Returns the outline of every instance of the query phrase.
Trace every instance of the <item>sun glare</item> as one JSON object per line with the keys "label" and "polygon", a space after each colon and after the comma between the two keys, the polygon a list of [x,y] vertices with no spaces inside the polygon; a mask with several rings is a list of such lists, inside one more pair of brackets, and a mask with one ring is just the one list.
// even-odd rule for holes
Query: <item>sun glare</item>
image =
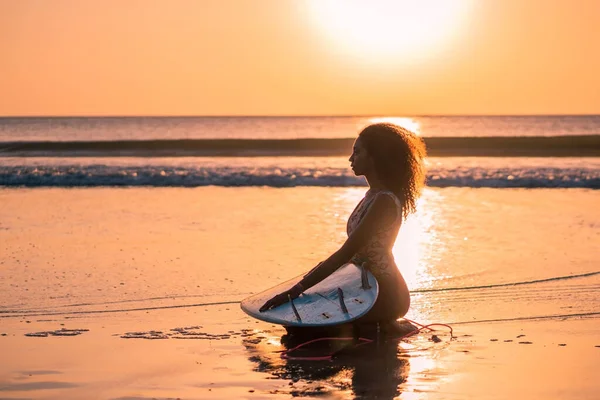
{"label": "sun glare", "polygon": [[409,130],[419,136],[421,135],[420,126],[419,122],[413,119],[405,117],[377,117],[369,119],[369,123],[389,123],[394,124]]}
{"label": "sun glare", "polygon": [[336,49],[362,57],[375,56],[386,61],[419,59],[426,55],[434,53],[459,33],[466,19],[472,0],[315,0],[309,3],[314,18],[326,34],[332,38]]}

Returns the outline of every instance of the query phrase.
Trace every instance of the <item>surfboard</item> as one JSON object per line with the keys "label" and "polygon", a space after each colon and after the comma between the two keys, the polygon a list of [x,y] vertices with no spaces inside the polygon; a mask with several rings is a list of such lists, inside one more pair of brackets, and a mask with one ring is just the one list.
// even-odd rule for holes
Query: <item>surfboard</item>
{"label": "surfboard", "polygon": [[373,307],[379,291],[379,287],[375,278],[367,269],[351,263],[344,265],[318,284],[308,289],[298,297],[273,309],[262,312],[258,311],[262,305],[274,296],[287,290],[300,281],[303,275],[294,278],[262,292],[248,297],[241,302],[241,309],[251,316],[260,320],[286,326],[307,327],[316,327],[331,326],[350,322],[364,315]]}

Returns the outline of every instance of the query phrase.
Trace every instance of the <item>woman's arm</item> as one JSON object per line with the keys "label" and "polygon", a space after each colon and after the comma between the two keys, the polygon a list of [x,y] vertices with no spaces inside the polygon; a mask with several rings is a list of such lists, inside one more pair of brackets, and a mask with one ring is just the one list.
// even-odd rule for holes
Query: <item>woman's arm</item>
{"label": "woman's arm", "polygon": [[302,279],[300,283],[305,290],[315,285],[330,275],[341,266],[348,262],[359,250],[367,244],[369,239],[383,227],[395,221],[397,214],[396,206],[394,201],[390,196],[384,195],[377,195],[367,212],[360,222],[341,247],[328,258]]}
{"label": "woman's arm", "polygon": [[261,307],[260,311],[264,311],[278,306],[288,301],[288,295],[293,298],[297,297],[304,291],[322,281],[340,267],[349,261],[363,246],[367,244],[369,239],[383,227],[393,222],[397,216],[396,204],[391,196],[379,194],[374,200],[367,212],[360,222],[341,247],[328,258],[313,269],[297,284],[289,290],[278,295],[268,301]]}

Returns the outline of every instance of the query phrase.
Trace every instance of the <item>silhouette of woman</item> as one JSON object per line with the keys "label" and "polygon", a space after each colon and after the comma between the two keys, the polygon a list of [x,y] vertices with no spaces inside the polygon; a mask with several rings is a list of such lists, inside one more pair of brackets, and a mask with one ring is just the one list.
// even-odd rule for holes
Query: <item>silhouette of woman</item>
{"label": "silhouette of woman", "polygon": [[[361,265],[363,261],[379,283],[379,294],[375,304],[371,310],[353,324],[375,324],[384,329],[394,329],[396,320],[406,314],[410,305],[410,294],[405,281],[395,263],[392,248],[403,220],[411,213],[415,211],[417,200],[425,183],[424,158],[426,154],[425,145],[421,138],[404,128],[388,123],[371,124],[363,129],[356,140],[349,161],[356,176],[364,176],[370,188],[349,217],[347,228],[348,238],[342,246],[328,258],[319,264],[308,273],[292,288],[271,298],[260,308],[261,312],[278,306],[288,301],[288,295],[294,298],[298,297],[301,293],[324,279],[344,264],[351,262]],[[289,328],[288,333],[304,333],[317,328]]]}

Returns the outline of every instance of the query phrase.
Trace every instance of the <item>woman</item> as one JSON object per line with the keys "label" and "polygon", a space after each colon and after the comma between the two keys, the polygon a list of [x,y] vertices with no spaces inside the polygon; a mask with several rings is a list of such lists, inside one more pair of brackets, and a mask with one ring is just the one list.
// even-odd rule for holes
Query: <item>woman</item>
{"label": "woman", "polygon": [[392,249],[402,222],[409,214],[415,211],[417,200],[424,185],[425,177],[423,160],[426,154],[424,143],[418,136],[404,128],[388,123],[379,123],[368,126],[361,131],[354,144],[352,155],[349,160],[355,175],[365,177],[370,188],[351,214],[347,226],[348,238],[339,250],[314,268],[289,290],[272,298],[261,307],[261,312],[278,306],[288,301],[288,295],[294,298],[298,297],[301,293],[324,279],[344,264],[351,262],[361,265],[363,261],[379,283],[379,294],[374,306],[367,314],[359,319],[358,323],[374,323],[378,326],[392,327],[395,321],[406,314],[410,305],[410,295],[405,281],[395,264]]}

